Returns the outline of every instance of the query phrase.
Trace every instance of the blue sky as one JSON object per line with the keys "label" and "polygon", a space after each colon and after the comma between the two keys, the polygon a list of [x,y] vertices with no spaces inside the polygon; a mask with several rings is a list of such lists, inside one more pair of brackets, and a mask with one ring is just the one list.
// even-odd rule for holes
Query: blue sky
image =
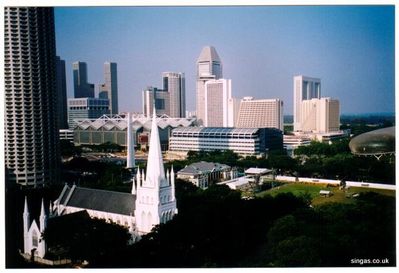
{"label": "blue sky", "polygon": [[232,79],[232,92],[234,97],[252,96],[256,98],[281,98],[284,102],[284,114],[292,114],[293,88],[293,76],[300,74],[321,79],[323,97],[332,97],[340,100],[342,113],[394,112],[394,66],[394,6],[260,6],[254,7],[73,7],[55,7],[57,54],[66,61],[68,97],[73,97],[72,61],[87,61],[89,82],[97,85],[103,82],[103,62],[108,61],[118,62],[119,110],[141,112],[141,90],[150,85],[161,87],[161,73],[165,71],[184,72],[186,76],[186,86],[187,110],[195,110],[195,64],[203,46],[210,45],[215,47],[222,61],[224,78]]}

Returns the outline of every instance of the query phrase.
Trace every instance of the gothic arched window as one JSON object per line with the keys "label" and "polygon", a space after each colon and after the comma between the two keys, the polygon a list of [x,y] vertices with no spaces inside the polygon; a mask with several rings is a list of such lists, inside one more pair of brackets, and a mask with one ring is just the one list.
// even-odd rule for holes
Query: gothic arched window
{"label": "gothic arched window", "polygon": [[34,232],[33,230],[32,235],[32,246],[34,247],[38,247],[38,236],[35,230]]}

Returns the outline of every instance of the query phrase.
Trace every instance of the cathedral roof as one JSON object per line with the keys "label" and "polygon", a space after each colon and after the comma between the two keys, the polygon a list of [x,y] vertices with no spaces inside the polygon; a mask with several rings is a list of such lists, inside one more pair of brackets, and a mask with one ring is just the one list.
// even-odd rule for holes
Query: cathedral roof
{"label": "cathedral roof", "polygon": [[132,195],[131,193],[127,193],[110,191],[94,189],[79,187],[74,186],[70,187],[66,185],[66,190],[62,192],[59,198],[61,204],[65,206],[75,207],[84,209],[88,209],[105,212],[126,215],[134,214],[135,206],[136,195]]}

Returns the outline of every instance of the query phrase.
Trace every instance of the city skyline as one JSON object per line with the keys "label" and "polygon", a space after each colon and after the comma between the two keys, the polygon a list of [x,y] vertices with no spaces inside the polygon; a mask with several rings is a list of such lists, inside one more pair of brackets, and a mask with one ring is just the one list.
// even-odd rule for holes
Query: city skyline
{"label": "city skyline", "polygon": [[102,65],[105,60],[118,63],[118,81],[120,97],[120,111],[141,111],[140,98],[141,90],[150,84],[160,85],[159,73],[173,71],[185,73],[186,83],[187,111],[195,110],[196,60],[201,49],[208,45],[214,46],[223,62],[224,77],[232,79],[232,92],[234,97],[252,96],[256,99],[268,99],[279,98],[285,102],[285,114],[293,114],[292,79],[294,75],[305,75],[320,78],[323,83],[323,95],[340,99],[343,113],[394,112],[394,6],[258,6],[254,7],[122,7],[55,8],[57,54],[66,61],[68,97],[72,97],[71,63],[77,60],[85,62],[90,66],[88,78],[90,82],[97,84],[102,82]]}

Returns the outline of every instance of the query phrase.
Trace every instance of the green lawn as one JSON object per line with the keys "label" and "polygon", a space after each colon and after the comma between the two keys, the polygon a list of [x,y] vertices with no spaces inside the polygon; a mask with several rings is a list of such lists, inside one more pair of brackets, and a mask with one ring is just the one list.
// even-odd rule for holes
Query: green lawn
{"label": "green lawn", "polygon": [[[312,199],[312,205],[319,205],[330,202],[350,203],[354,202],[355,198],[347,197],[345,196],[357,193],[370,191],[389,196],[395,197],[395,191],[378,189],[366,188],[351,187],[345,191],[339,190],[339,187],[327,187],[327,184],[317,184],[317,185],[309,183],[288,183],[278,187],[265,191],[256,194],[256,196],[261,197],[267,195],[275,196],[279,193],[284,193],[291,192],[296,196],[300,196],[305,194],[310,196]],[[320,190],[328,190],[332,191],[333,195],[329,197],[323,197],[319,195]]]}

